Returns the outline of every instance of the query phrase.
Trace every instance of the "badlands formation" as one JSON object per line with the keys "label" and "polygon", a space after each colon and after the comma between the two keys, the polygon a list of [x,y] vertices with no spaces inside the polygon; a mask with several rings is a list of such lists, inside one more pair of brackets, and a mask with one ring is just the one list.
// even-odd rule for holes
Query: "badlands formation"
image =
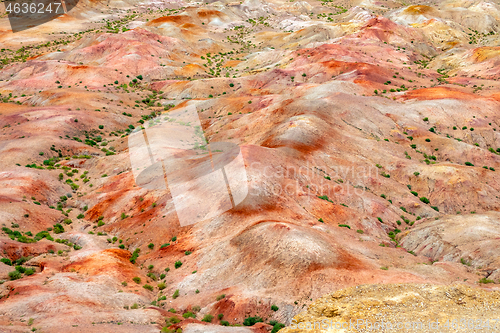
{"label": "badlands formation", "polygon": [[[242,332],[308,332],[289,325],[319,318],[366,319],[381,317],[419,319],[490,318],[499,313],[500,261],[500,4],[498,0],[361,0],[293,0],[195,1],[81,0],[70,12],[45,24],[13,33],[2,1],[0,11],[0,332]],[[196,130],[210,142],[226,142],[240,148],[248,193],[233,208],[187,224],[179,222],[177,195],[166,189],[139,185],[130,163],[135,158],[128,140],[139,130],[188,109],[197,111],[200,125]],[[219,197],[207,194],[200,202],[184,200],[183,212],[196,218],[203,200],[215,209],[224,205]],[[185,156],[184,178],[198,170]]]}

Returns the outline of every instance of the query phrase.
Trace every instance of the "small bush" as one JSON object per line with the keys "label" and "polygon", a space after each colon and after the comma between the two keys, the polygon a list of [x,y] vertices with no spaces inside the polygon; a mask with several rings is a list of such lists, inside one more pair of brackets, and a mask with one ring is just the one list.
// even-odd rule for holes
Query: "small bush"
{"label": "small bush", "polygon": [[159,290],[162,290],[166,288],[166,284],[163,282],[161,282],[157,285]]}
{"label": "small bush", "polygon": [[134,277],[132,280],[137,284],[141,283],[141,278],[139,277]]}
{"label": "small bush", "polygon": [[207,314],[203,317],[202,321],[205,322],[210,322],[212,321],[214,317],[212,315],[208,314]]}
{"label": "small bush", "polygon": [[138,309],[138,307],[139,307],[137,303],[135,303],[129,308],[134,309]]}
{"label": "small bush", "polygon": [[421,197],[420,200],[421,201],[424,203],[429,204],[430,203],[429,199],[428,199],[425,197]]}
{"label": "small bush", "polygon": [[19,271],[15,270],[16,271],[12,271],[8,273],[9,278],[12,280],[16,280],[21,278],[22,276],[22,275]]}
{"label": "small bush", "polygon": [[179,297],[179,289],[178,289],[176,290],[175,290],[174,294],[172,296],[173,299],[177,299],[175,298]]}
{"label": "small bush", "polygon": [[221,319],[220,324],[223,326],[229,326],[230,324],[228,321],[222,320]]}
{"label": "small bush", "polygon": [[146,284],[142,287],[148,290],[153,291],[154,287],[148,284]]}
{"label": "small bush", "polygon": [[29,268],[25,270],[25,275],[29,276],[34,274],[35,272],[35,270],[31,268]]}
{"label": "small bush", "polygon": [[180,261],[176,261],[174,265],[176,269],[180,268],[182,266],[182,262]]}
{"label": "small bush", "polygon": [[252,326],[258,322],[263,322],[263,319],[260,317],[248,317],[244,319],[243,324],[245,326]]}
{"label": "small bush", "polygon": [[189,255],[193,252],[190,251],[187,251],[186,250],[185,255]]}
{"label": "small bush", "polygon": [[128,260],[132,263],[135,264],[140,252],[140,249],[138,248],[136,248],[133,253],[130,259]]}
{"label": "small bush", "polygon": [[220,294],[222,295],[217,296],[216,300],[219,301],[225,298],[225,294]]}
{"label": "small bush", "polygon": [[285,325],[281,323],[277,322],[273,322],[274,326],[273,324],[273,328],[271,332],[272,333],[276,333],[280,330],[285,327]]}
{"label": "small bush", "polygon": [[58,223],[53,226],[53,231],[55,234],[64,233],[65,230],[64,229],[62,225]]}
{"label": "small bush", "polygon": [[278,306],[274,305],[272,305],[271,308],[271,310],[276,312],[277,311],[279,310]]}
{"label": "small bush", "polygon": [[0,261],[1,262],[7,265],[12,266],[12,263],[10,259],[6,258],[1,258]]}
{"label": "small bush", "polygon": [[148,246],[148,248],[153,249],[154,247],[154,243],[150,243]]}
{"label": "small bush", "polygon": [[222,319],[224,315],[222,314],[218,314],[218,319],[221,320]]}
{"label": "small bush", "polygon": [[188,318],[196,318],[196,315],[191,312],[187,312],[183,314],[182,317],[187,319]]}

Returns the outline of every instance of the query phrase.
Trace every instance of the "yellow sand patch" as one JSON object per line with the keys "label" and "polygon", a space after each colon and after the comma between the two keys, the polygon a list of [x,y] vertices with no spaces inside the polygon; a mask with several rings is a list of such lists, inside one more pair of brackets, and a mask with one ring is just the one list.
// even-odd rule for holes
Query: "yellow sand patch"
{"label": "yellow sand patch", "polygon": [[414,15],[420,15],[432,12],[434,10],[432,7],[424,5],[417,5],[413,6],[409,6],[403,13],[405,14]]}
{"label": "yellow sand patch", "polygon": [[479,63],[500,55],[500,47],[482,47],[476,49],[473,55],[474,62]]}
{"label": "yellow sand patch", "polygon": [[19,111],[28,109],[26,106],[9,103],[0,103],[0,115],[6,115],[10,113],[14,113]]}
{"label": "yellow sand patch", "polygon": [[205,73],[205,69],[201,66],[197,64],[188,64],[182,68],[175,71],[175,75],[192,76],[198,74],[200,74]]}

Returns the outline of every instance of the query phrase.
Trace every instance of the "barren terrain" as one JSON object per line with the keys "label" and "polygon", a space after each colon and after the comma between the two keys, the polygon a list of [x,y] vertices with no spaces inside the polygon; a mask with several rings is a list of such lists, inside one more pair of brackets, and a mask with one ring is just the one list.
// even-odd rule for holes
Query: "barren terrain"
{"label": "barren terrain", "polygon": [[[294,318],[319,317],[315,307],[332,293],[351,293],[359,285],[371,285],[352,299],[362,303],[366,296],[383,303],[388,296],[404,298],[426,288],[419,297],[435,311],[444,308],[443,294],[455,288],[490,299],[492,308],[498,309],[500,282],[500,5],[498,0],[393,1],[383,0],[299,0],[191,1],[80,1],[70,12],[48,23],[13,33],[3,6],[0,2],[0,252],[0,332],[188,332],[274,333]],[[178,112],[195,109],[201,123],[198,131],[209,143],[228,142],[240,148],[246,179],[237,184],[249,189],[233,208],[192,224],[180,223],[177,195],[166,188],[142,186],[131,163],[136,157],[128,143],[141,127],[150,127]],[[200,188],[200,202],[182,200],[185,215],[196,217],[202,206],[223,207],[222,198],[211,195],[212,183]],[[182,155],[181,177],[197,172],[188,156]],[[415,311],[412,315],[427,318],[431,312]],[[343,319],[356,317],[354,312],[342,313]],[[468,313],[452,309],[449,317]],[[283,332],[299,332],[288,327]]]}

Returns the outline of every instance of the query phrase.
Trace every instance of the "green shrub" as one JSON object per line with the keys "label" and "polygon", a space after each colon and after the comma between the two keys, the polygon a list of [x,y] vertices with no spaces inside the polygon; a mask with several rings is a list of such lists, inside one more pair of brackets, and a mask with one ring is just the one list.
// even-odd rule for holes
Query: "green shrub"
{"label": "green shrub", "polygon": [[140,249],[138,248],[136,248],[133,253],[130,259],[128,260],[132,263],[135,264],[140,252]]}
{"label": "green shrub", "polygon": [[154,287],[148,284],[146,284],[142,287],[148,290],[153,291]]}
{"label": "green shrub", "polygon": [[162,290],[166,288],[166,284],[164,282],[160,282],[159,284],[158,282],[158,286],[157,284],[159,290]]}
{"label": "green shrub", "polygon": [[207,314],[203,317],[202,321],[205,322],[210,322],[212,321],[214,317],[212,315],[208,314]]}
{"label": "green shrub", "polygon": [[178,289],[176,290],[175,290],[174,294],[172,296],[173,299],[177,299],[175,298],[179,297],[179,289]]}
{"label": "green shrub", "polygon": [[7,265],[12,266],[12,263],[10,259],[6,258],[2,258],[1,257],[0,262],[2,262]]}
{"label": "green shrub", "polygon": [[493,280],[485,278],[481,278],[478,282],[481,284],[496,283]]}
{"label": "green shrub", "polygon": [[16,271],[12,271],[8,273],[9,278],[12,280],[16,280],[21,278],[22,276],[22,275],[19,271],[15,270]]}
{"label": "green shrub", "polygon": [[134,309],[138,309],[138,307],[139,307],[137,303],[135,303],[129,308]]}
{"label": "green shrub", "polygon": [[[168,311],[168,312],[175,313],[176,313],[176,310],[174,308],[170,308]],[[171,317],[174,318],[176,317]]]}
{"label": "green shrub", "polygon": [[182,317],[187,319],[188,318],[196,318],[196,315],[191,312],[187,312],[183,314]]}
{"label": "green shrub", "polygon": [[174,242],[178,239],[177,238],[175,235],[174,237],[172,237],[171,241]]}
{"label": "green shrub", "polygon": [[105,127],[102,125],[97,126],[100,128],[98,129],[103,129]]}
{"label": "green shrub", "polygon": [[[181,320],[179,318],[175,317],[171,317],[170,320],[170,321],[172,324],[176,324],[180,322]],[[172,309],[170,310],[174,310],[173,314],[174,312],[175,314],[175,310],[173,309]]]}
{"label": "green shrub", "polygon": [[35,270],[31,268],[27,268],[29,269],[26,269],[24,274],[28,276],[33,275],[35,272]]}
{"label": "green shrub", "polygon": [[72,220],[68,218],[67,218],[63,220],[64,223],[68,225],[72,223]]}
{"label": "green shrub", "polygon": [[220,324],[223,326],[229,326],[230,324],[228,321],[222,320],[221,319]]}
{"label": "green shrub", "polygon": [[271,308],[271,310],[276,312],[277,311],[279,310],[278,306],[274,305],[272,305]]}
{"label": "green shrub", "polygon": [[222,295],[217,296],[216,300],[219,301],[225,298],[225,294],[220,294]]}
{"label": "green shrub", "polygon": [[273,328],[271,332],[272,333],[276,333],[280,330],[285,327],[285,325],[281,323],[275,323],[273,326]]}
{"label": "green shrub", "polygon": [[154,243],[150,243],[148,246],[148,248],[153,249],[154,247]]}
{"label": "green shrub", "polygon": [[263,322],[263,319],[261,317],[257,317],[257,316],[255,317],[248,317],[244,319],[243,324],[245,326],[252,326],[258,322]]}
{"label": "green shrub", "polygon": [[137,284],[141,283],[141,278],[139,277],[134,277],[132,280]]}
{"label": "green shrub", "polygon": [[55,234],[64,233],[65,231],[62,225],[58,223],[54,225],[53,226],[53,231]]}
{"label": "green shrub", "polygon": [[222,314],[218,314],[218,319],[221,320],[222,319],[224,315]]}
{"label": "green shrub", "polygon": [[154,265],[149,265],[148,268],[150,270],[152,270],[154,267]]}
{"label": "green shrub", "polygon": [[79,219],[83,219],[84,218],[84,214],[80,214],[76,217]]}
{"label": "green shrub", "polygon": [[465,162],[465,165],[468,166],[473,166],[475,165],[470,162]]}
{"label": "green shrub", "polygon": [[189,255],[193,252],[190,251],[187,251],[186,250],[185,255]]}
{"label": "green shrub", "polygon": [[420,200],[424,203],[429,204],[430,203],[429,199],[428,199],[425,197],[421,197]]}
{"label": "green shrub", "polygon": [[180,261],[176,261],[174,265],[176,269],[177,269],[182,266],[182,262]]}

